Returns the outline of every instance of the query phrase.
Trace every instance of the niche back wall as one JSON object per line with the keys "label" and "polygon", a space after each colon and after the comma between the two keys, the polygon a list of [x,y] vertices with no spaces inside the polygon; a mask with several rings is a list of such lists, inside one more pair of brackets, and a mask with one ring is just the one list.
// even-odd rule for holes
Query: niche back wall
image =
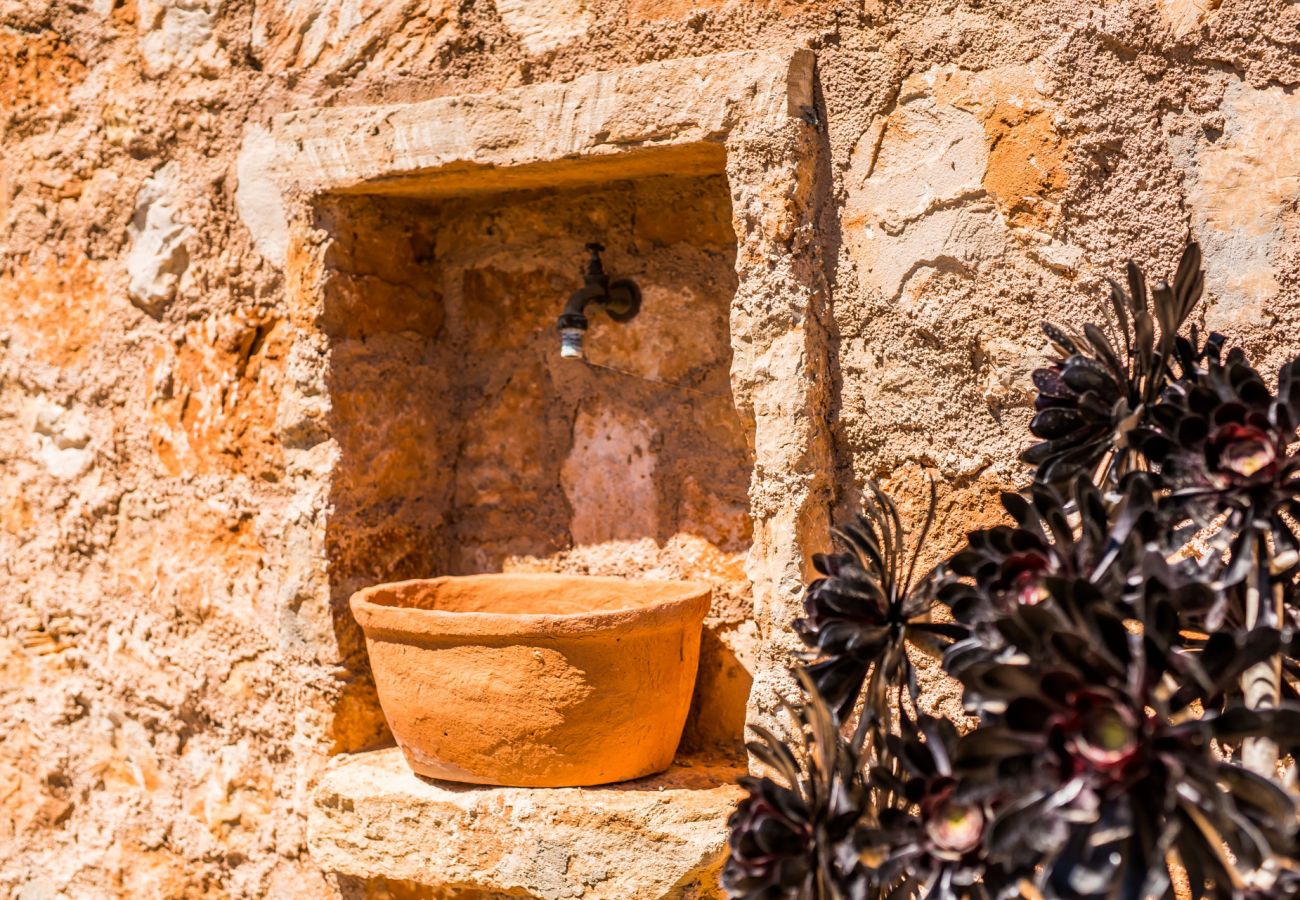
{"label": "niche back wall", "polygon": [[[541,571],[707,579],[716,592],[704,639],[699,687],[684,750],[738,753],[750,683],[748,655],[757,638],[744,562],[752,534],[746,495],[754,459],[730,392],[729,309],[737,284],[730,195],[724,175],[619,181],[599,189],[432,202],[396,197],[332,197],[318,205],[316,224],[332,236],[324,258],[324,331],[330,346],[331,430],[338,442],[327,542],[336,630],[349,681],[335,726],[335,751],[358,749],[386,741],[359,633],[345,606],[353,590],[382,580],[504,571]],[[559,358],[555,319],[568,295],[582,283],[586,241],[605,243],[605,268],[614,277],[633,277],[644,291],[642,313],[622,326],[593,310],[587,363]]]}

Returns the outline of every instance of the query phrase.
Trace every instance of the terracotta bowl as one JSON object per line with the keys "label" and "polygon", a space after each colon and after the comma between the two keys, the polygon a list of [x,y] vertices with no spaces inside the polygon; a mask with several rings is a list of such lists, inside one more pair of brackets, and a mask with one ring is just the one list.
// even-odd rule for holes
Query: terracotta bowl
{"label": "terracotta bowl", "polygon": [[382,708],[399,746],[415,773],[439,779],[480,784],[547,787],[593,785],[638,778],[666,769],[674,755],[689,707],[697,669],[702,622],[710,603],[710,587],[699,583],[529,574],[503,574],[417,580],[376,586],[352,595],[351,608],[364,633]]}

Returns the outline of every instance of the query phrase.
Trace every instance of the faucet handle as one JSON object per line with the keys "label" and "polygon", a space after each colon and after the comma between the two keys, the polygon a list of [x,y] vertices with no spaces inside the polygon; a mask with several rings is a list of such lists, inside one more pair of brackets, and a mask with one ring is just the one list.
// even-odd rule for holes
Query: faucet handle
{"label": "faucet handle", "polygon": [[604,278],[604,272],[600,254],[605,249],[602,244],[595,242],[591,242],[584,245],[590,254],[586,269],[586,276],[589,282],[594,278]]}

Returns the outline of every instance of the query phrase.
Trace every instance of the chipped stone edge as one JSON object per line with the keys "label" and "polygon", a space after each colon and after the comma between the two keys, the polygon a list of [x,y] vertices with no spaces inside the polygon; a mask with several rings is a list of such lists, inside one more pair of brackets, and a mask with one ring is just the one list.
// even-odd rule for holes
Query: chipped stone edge
{"label": "chipped stone edge", "polygon": [[[467,886],[492,893],[524,889],[539,897],[583,896],[624,900],[644,900],[673,895],[675,887],[715,880],[726,856],[725,822],[743,794],[727,770],[725,780],[705,788],[690,788],[681,783],[679,769],[641,780],[636,788],[566,788],[546,790],[447,785],[414,776],[396,748],[334,758],[329,764],[308,808],[308,845],[314,859],[326,869],[355,877],[381,877],[426,884]],[[643,854],[642,865],[627,867],[628,852]],[[479,854],[474,860],[461,856],[456,847],[473,847]],[[584,865],[572,866],[571,855],[579,851],[579,835]],[[692,799],[679,807],[673,798],[688,790]],[[553,843],[540,837],[554,833]]]}

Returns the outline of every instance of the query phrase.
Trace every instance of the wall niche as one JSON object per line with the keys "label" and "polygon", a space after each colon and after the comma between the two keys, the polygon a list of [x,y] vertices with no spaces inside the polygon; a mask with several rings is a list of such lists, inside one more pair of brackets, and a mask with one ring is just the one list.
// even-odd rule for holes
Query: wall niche
{"label": "wall niche", "polygon": [[[752,444],[732,401],[729,314],[737,285],[730,191],[722,174],[638,178],[590,187],[455,198],[328,194],[315,205],[315,226],[327,234],[321,327],[329,346],[330,431],[338,445],[326,538],[335,627],[347,674],[335,717],[335,753],[375,747],[388,741],[358,630],[346,606],[353,590],[385,580],[507,571],[538,571],[708,580],[715,587],[694,703],[680,752],[743,760],[742,738],[757,635],[744,565],[752,537],[747,493],[754,464]],[[585,362],[560,358],[555,319],[569,293],[580,286],[588,241],[604,243],[607,272],[637,280],[644,297],[641,314],[627,325],[593,312]]]}

